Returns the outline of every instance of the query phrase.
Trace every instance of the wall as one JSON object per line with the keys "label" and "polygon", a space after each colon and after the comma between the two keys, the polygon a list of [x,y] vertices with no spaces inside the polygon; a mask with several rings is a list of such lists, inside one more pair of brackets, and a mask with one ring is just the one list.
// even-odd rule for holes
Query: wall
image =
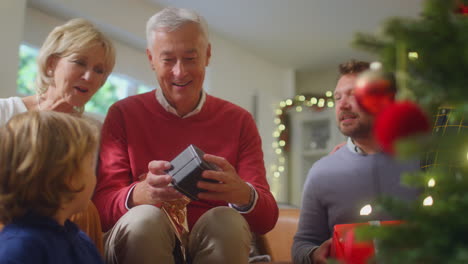
{"label": "wall", "polygon": [[[271,164],[276,162],[276,155],[273,151],[272,144],[274,139],[272,133],[276,127],[273,122],[275,116],[274,111],[278,106],[279,102],[284,99],[290,97],[294,94],[294,75],[292,70],[281,68],[254,56],[232,44],[220,37],[211,35],[212,51],[212,58],[208,72],[207,79],[207,89],[210,94],[226,99],[243,107],[256,115],[257,125],[261,135],[267,173],[269,176],[269,169]],[[287,198],[285,192],[275,190],[279,201],[283,201]],[[278,185],[272,187],[272,189],[277,189],[281,186],[286,186],[288,180],[284,178]]]}
{"label": "wall", "polygon": [[19,51],[18,47],[21,42],[23,34],[23,29],[25,12],[26,0],[2,0],[0,3],[0,32],[2,36],[0,43],[0,49],[2,52],[2,63],[0,63],[0,98],[15,95],[17,74],[19,62]]}
{"label": "wall", "polygon": [[327,91],[334,91],[338,77],[338,66],[330,68],[327,68],[311,72],[296,72],[296,88],[298,94],[305,94],[309,93],[322,95]]}

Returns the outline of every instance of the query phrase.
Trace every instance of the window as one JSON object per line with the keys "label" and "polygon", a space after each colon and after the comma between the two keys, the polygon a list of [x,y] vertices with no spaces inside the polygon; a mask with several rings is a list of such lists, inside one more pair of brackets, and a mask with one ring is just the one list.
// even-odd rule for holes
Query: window
{"label": "window", "polygon": [[[131,95],[142,93],[152,90],[152,88],[142,83],[118,74],[114,73],[110,74],[106,82],[91,99],[85,106],[86,112],[89,112],[100,115],[106,115],[107,111],[112,104],[117,101]],[[36,59],[38,55],[38,49],[26,44],[20,44],[19,54],[20,60],[18,73],[17,86],[17,93],[21,96],[31,95],[36,93],[35,88],[35,80],[37,73],[37,68]]]}
{"label": "window", "polygon": [[20,45],[19,54],[19,60],[20,58],[17,85],[17,90],[18,94],[25,96],[26,95],[30,95],[35,93],[35,78],[37,74],[37,68],[36,59],[38,55],[38,49],[32,47],[27,45]]}

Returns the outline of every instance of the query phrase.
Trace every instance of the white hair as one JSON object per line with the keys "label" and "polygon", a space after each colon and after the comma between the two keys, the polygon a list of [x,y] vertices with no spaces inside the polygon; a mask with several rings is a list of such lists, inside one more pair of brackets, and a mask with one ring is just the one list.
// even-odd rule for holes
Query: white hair
{"label": "white hair", "polygon": [[147,21],[146,30],[147,46],[151,47],[153,43],[155,31],[161,28],[166,28],[168,32],[174,31],[183,25],[187,23],[194,23],[198,24],[207,42],[208,42],[208,27],[205,19],[200,15],[194,11],[189,9],[171,7],[167,7],[162,10],[154,15]]}

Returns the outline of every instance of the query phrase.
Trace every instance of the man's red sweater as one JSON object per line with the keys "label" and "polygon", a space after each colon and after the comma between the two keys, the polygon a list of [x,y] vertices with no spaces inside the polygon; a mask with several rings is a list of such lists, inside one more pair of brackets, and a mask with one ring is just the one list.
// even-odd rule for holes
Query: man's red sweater
{"label": "man's red sweater", "polygon": [[[254,209],[249,213],[243,215],[249,224],[252,231],[261,234],[266,233],[274,227],[278,217],[278,207],[270,191],[266,178],[260,137],[252,116],[245,110],[227,101],[208,95],[200,113],[186,118],[181,118],[165,110],[156,99],[155,91],[129,97],[114,104],[109,110],[102,129],[102,133],[97,187],[93,200],[100,213],[103,231],[109,230],[127,210],[125,204],[128,192],[138,181],[139,176],[148,172],[148,163],[153,160],[164,160],[169,161],[174,158],[190,144],[194,144],[206,153],[224,157],[236,170],[238,174],[243,180],[252,184],[258,193],[258,200]],[[187,207],[188,226],[192,228],[200,216],[208,210],[217,206],[227,206],[226,202],[201,200],[190,202]]]}

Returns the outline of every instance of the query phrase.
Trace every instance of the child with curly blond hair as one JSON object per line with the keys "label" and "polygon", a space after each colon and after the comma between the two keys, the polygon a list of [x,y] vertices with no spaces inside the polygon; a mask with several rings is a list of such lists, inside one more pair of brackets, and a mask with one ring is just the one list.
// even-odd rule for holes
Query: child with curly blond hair
{"label": "child with curly blond hair", "polygon": [[73,223],[69,220],[70,216],[87,208],[94,190],[96,182],[95,168],[98,143],[98,128],[84,119],[63,113],[47,111],[31,111],[14,116],[6,125],[0,128],[0,221],[6,225],[0,233],[0,263],[104,263],[93,242]]}

